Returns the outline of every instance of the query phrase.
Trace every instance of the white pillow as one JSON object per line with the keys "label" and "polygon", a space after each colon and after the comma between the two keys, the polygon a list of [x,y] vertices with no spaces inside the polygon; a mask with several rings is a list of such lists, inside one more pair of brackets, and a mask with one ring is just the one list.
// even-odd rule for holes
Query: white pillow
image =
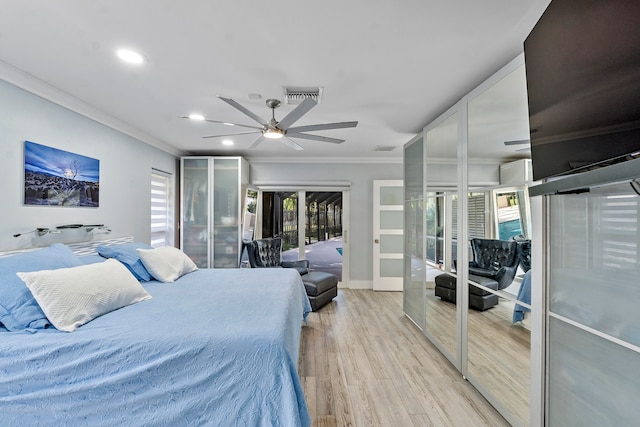
{"label": "white pillow", "polygon": [[124,265],[115,259],[109,259],[103,262],[75,267],[24,273],[20,272],[16,273],[25,283],[53,326],[62,331],[72,332],[78,327],[102,315],[125,306],[152,298]]}
{"label": "white pillow", "polygon": [[183,252],[179,249],[169,246],[152,249],[136,249],[143,264],[149,273],[157,280],[161,282],[173,282],[182,276],[198,269],[195,263]]}

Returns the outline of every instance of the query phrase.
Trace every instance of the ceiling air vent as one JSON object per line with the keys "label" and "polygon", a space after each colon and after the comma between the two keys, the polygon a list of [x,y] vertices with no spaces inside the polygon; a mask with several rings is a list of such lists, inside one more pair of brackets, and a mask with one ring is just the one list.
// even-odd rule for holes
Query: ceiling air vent
{"label": "ceiling air vent", "polygon": [[303,100],[307,98],[311,98],[319,104],[321,103],[323,88],[321,87],[283,87],[284,96],[284,100],[285,104],[294,105],[300,104]]}
{"label": "ceiling air vent", "polygon": [[388,152],[393,150],[397,147],[393,146],[384,146],[378,145],[374,147],[372,151],[384,152]]}

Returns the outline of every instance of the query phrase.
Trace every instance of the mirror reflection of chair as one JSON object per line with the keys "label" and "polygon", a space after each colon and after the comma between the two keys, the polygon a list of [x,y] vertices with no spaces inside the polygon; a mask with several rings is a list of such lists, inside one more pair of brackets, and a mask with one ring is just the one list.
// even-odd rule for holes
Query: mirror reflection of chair
{"label": "mirror reflection of chair", "polygon": [[527,239],[523,236],[515,236],[510,239],[515,240],[518,244],[518,251],[519,265],[522,270],[526,273],[531,269],[531,240]]}
{"label": "mirror reflection of chair", "polygon": [[[512,240],[480,239],[476,238],[471,240],[471,245],[473,252],[473,259],[469,264],[469,280],[494,291],[501,290],[511,285],[516,273],[520,260],[518,250],[518,242]],[[469,285],[469,307],[479,310],[485,310],[498,304],[499,299],[497,295],[476,286]],[[435,295],[448,302],[456,303],[456,277],[445,273],[435,277]]]}
{"label": "mirror reflection of chair", "polygon": [[309,271],[309,260],[287,261],[282,261],[281,257],[282,245],[282,238],[266,238],[250,241],[245,243],[251,268],[295,268],[300,274],[313,311],[316,311],[331,301],[337,294],[338,277],[333,274],[320,271]]}

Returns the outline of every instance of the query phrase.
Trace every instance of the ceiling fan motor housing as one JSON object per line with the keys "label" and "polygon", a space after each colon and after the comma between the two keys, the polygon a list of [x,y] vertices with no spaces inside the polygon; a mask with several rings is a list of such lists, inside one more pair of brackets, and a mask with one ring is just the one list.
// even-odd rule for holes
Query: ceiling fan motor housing
{"label": "ceiling fan motor housing", "polygon": [[266,102],[267,107],[271,108],[272,109],[278,108],[281,104],[281,101],[276,99],[267,99]]}

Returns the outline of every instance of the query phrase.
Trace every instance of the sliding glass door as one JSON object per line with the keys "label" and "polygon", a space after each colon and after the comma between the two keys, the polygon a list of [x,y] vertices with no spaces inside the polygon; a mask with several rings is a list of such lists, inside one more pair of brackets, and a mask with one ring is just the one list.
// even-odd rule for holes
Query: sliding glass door
{"label": "sliding glass door", "polygon": [[258,210],[260,233],[259,238],[276,237],[282,238],[282,259],[286,261],[305,259],[310,260],[310,269],[328,272],[336,275],[342,280],[344,254],[343,256],[343,191],[304,191],[293,189],[284,189],[277,191],[260,191],[258,198],[260,205]]}

